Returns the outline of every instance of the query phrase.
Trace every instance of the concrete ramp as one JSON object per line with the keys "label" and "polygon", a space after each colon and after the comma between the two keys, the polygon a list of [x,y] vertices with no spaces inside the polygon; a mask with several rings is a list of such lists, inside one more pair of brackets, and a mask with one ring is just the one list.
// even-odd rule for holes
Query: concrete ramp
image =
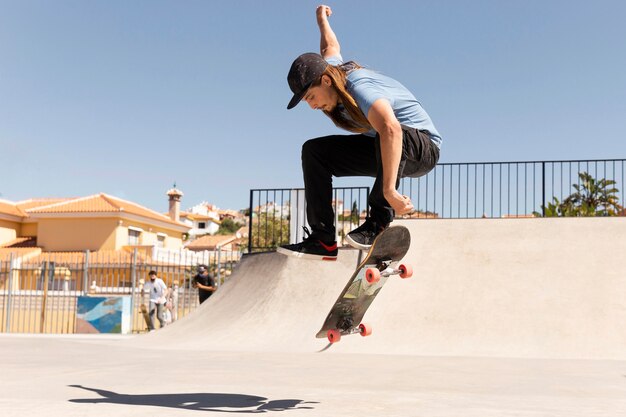
{"label": "concrete ramp", "polygon": [[[364,318],[375,329],[371,337],[347,336],[327,352],[383,353],[421,355],[626,359],[626,256],[626,218],[586,218],[582,219],[514,219],[414,220],[396,221],[410,228],[413,243],[404,261],[414,266],[414,277],[408,280],[390,279]],[[320,350],[326,345],[326,340],[313,338],[330,308],[356,266],[357,251],[341,250],[337,263],[293,259],[275,253],[246,256],[226,284],[194,313],[161,331],[132,340],[139,345],[158,344],[161,348],[291,352]]]}
{"label": "concrete ramp", "polygon": [[217,350],[240,351],[300,351],[311,352],[327,346],[327,340],[314,337],[325,319],[330,308],[352,274],[357,263],[357,250],[341,250],[339,258],[336,262],[303,260],[292,258],[276,253],[269,253],[246,255],[228,280],[218,292],[187,317],[161,330],[141,338],[141,342],[149,344],[156,340],[161,347],[184,348],[205,348]]}
{"label": "concrete ramp", "polygon": [[369,318],[377,327],[376,338],[371,339],[372,348],[402,353],[435,355],[618,359],[626,357],[626,218],[553,218],[549,219],[488,219],[417,221],[403,223],[411,229],[412,245],[406,259],[415,265],[415,276],[409,286],[397,280],[390,281],[370,310]]}

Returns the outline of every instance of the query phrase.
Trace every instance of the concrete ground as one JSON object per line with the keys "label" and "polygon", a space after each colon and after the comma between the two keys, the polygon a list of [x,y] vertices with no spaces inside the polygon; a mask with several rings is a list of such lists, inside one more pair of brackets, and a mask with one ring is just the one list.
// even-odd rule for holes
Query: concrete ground
{"label": "concrete ground", "polygon": [[411,280],[389,280],[364,317],[375,329],[371,337],[348,336],[325,351],[326,341],[314,337],[355,267],[356,251],[342,250],[337,262],[304,261],[270,253],[245,257],[226,284],[204,304],[183,319],[154,333],[136,336],[75,335],[69,336],[0,335],[0,417],[49,416],[183,416],[230,413],[300,416],[557,417],[626,416],[626,265],[623,261],[623,238],[626,234],[626,218],[614,219],[441,220],[429,222],[398,222],[410,228],[413,243],[404,262],[412,264],[415,274]]}
{"label": "concrete ground", "polygon": [[330,350],[320,353],[249,352],[227,352],[195,350],[161,350],[158,346],[137,348],[129,338],[100,336],[64,337],[1,335],[0,340],[0,355],[3,365],[0,380],[0,414],[5,417],[50,416],[141,416],[151,415],[188,416],[210,413],[233,413],[299,416],[455,416],[497,417],[510,416],[582,417],[626,415],[626,361],[439,357],[406,355],[356,354],[337,353]]}

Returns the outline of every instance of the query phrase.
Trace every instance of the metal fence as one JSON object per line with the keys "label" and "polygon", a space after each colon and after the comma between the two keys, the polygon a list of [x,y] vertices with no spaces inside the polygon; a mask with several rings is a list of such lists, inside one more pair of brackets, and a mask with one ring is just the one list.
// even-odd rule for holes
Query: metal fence
{"label": "metal fence", "polygon": [[[580,183],[579,173],[586,172],[596,179],[615,180],[621,207],[625,205],[624,186],[626,158],[602,160],[539,161],[468,163],[440,163],[428,175],[418,178],[405,178],[401,180],[399,191],[412,199],[416,212],[410,217],[431,219],[440,218],[488,218],[529,217],[543,214],[543,208],[556,197],[561,201],[575,191],[572,185]],[[250,218],[249,245],[250,251],[270,250],[281,244],[293,243],[302,237],[299,231],[305,223],[304,189],[256,189],[250,191]],[[369,187],[339,188],[333,190],[333,198],[339,241],[363,219],[368,211],[367,199]],[[352,212],[353,206],[359,215],[355,217]]]}
{"label": "metal fence", "polygon": [[431,218],[525,217],[533,215],[533,211],[543,215],[543,208],[556,197],[561,201],[575,191],[572,185],[580,183],[579,173],[586,172],[596,179],[615,180],[620,204],[624,206],[624,171],[626,159],[610,159],[606,160],[538,161],[520,162],[454,163],[439,164],[427,175],[418,179],[406,178],[401,181],[400,192],[410,196],[420,217]]}
{"label": "metal fence", "polygon": [[[239,252],[226,251],[193,253],[188,251],[172,252],[152,249],[149,255],[137,250],[131,253],[119,251],[115,252],[35,253],[22,252],[12,253],[0,261],[0,332],[25,333],[76,333],[77,301],[79,296],[102,296],[106,297],[131,296],[131,332],[147,331],[147,327],[139,306],[149,304],[148,294],[143,294],[142,289],[150,270],[155,270],[168,287],[170,295],[169,316],[173,320],[180,319],[198,306],[198,294],[192,283],[199,264],[209,265],[213,270],[218,286],[227,279],[240,256]],[[155,327],[160,327],[155,316]]]}
{"label": "metal fence", "polygon": [[[248,252],[254,252],[271,250],[282,244],[295,243],[304,237],[303,228],[308,226],[306,220],[306,204],[303,188],[295,189],[254,189],[250,191],[249,225]],[[369,187],[342,187],[333,189],[332,198],[338,240],[341,242],[347,233],[359,224],[359,218],[368,215],[368,208],[367,199],[370,189]]]}

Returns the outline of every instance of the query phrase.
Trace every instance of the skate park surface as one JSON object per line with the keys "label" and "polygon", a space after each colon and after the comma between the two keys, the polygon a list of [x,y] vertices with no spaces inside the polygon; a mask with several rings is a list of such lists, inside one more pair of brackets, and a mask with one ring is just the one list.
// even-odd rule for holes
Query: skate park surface
{"label": "skate park surface", "polygon": [[299,416],[626,416],[626,264],[623,259],[626,218],[545,219],[399,220],[393,223],[408,226],[413,241],[404,262],[412,264],[415,275],[410,279],[390,278],[364,318],[374,328],[371,337],[348,336],[328,348],[327,340],[314,338],[330,308],[356,266],[357,251],[342,249],[336,262],[299,260],[274,253],[246,255],[227,283],[195,312],[157,332],[136,336],[0,334],[2,373],[0,380],[0,415],[5,416],[109,416],[248,414]]}

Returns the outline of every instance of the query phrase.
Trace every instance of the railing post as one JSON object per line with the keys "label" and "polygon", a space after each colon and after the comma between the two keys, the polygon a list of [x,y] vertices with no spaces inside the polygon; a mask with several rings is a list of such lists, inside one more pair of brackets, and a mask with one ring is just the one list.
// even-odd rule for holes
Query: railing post
{"label": "railing post", "polygon": [[7,296],[7,305],[6,327],[6,332],[10,334],[11,328],[11,322],[12,300],[12,296],[13,278],[14,280],[13,273],[13,253],[10,253],[9,258],[8,282],[7,291],[8,289]]}
{"label": "railing post", "polygon": [[253,218],[253,194],[254,190],[250,190],[249,213],[249,227],[248,248],[248,253],[252,253],[252,240]]}
{"label": "railing post", "polygon": [[130,307],[131,315],[131,328],[130,330],[132,334],[135,330],[135,300],[137,281],[136,267],[137,253],[137,248],[134,248],[132,257],[131,268],[131,303]]}
{"label": "railing post", "polygon": [[546,195],[545,176],[545,162],[542,162],[542,217],[545,217],[545,206],[546,202],[545,201]]}
{"label": "railing post", "polygon": [[43,284],[43,296],[41,309],[40,328],[40,333],[45,333],[46,311],[47,307],[48,287],[51,277],[54,278],[54,262],[48,262],[44,261],[42,272]]}
{"label": "railing post", "polygon": [[216,276],[217,280],[217,285],[218,289],[220,287],[221,279],[221,246],[218,245],[216,248],[217,250],[217,272]]}
{"label": "railing post", "polygon": [[371,192],[371,188],[369,187],[370,186],[366,187],[367,192],[365,206],[366,204],[366,215],[369,219],[369,196]]}
{"label": "railing post", "polygon": [[87,250],[85,252],[85,256],[83,268],[83,294],[85,297],[88,293],[89,283],[88,285],[89,275],[89,258],[90,252],[91,251]]}

